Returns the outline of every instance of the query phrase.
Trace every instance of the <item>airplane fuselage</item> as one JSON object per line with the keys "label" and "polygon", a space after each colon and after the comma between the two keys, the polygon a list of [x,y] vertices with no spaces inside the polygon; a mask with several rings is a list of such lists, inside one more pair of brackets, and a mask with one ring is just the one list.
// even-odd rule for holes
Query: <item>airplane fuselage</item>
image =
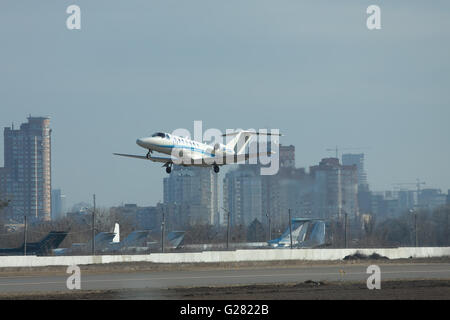
{"label": "airplane fuselage", "polygon": [[156,151],[161,153],[183,157],[188,157],[192,159],[201,159],[207,157],[215,157],[219,153],[223,155],[233,155],[234,151],[229,149],[224,145],[219,143],[213,146],[186,138],[165,133],[156,133],[150,137],[145,137],[137,139],[136,143],[141,147],[151,151]]}
{"label": "airplane fuselage", "polygon": [[[231,140],[225,145],[221,143],[217,143],[210,145],[200,142],[192,140],[186,137],[182,137],[162,132],[158,132],[149,137],[143,137],[136,140],[137,145],[149,151],[146,156],[129,154],[115,153],[115,155],[140,159],[144,159],[153,161],[163,163],[167,173],[170,173],[173,165],[213,167],[215,172],[219,173],[219,166],[238,163],[252,158],[256,158],[260,155],[268,155],[274,152],[245,153],[245,149],[249,142],[251,136],[262,135],[281,135],[278,133],[257,133],[253,131],[248,131],[240,130],[235,132],[225,134],[221,137],[231,137]],[[151,155],[153,151],[168,155],[171,157],[163,157]]]}

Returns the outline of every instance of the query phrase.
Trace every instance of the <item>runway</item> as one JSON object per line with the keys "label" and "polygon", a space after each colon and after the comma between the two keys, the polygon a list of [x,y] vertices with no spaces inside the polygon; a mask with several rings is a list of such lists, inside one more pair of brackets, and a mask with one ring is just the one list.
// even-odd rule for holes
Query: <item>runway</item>
{"label": "runway", "polygon": [[[182,271],[149,271],[127,272],[107,272],[95,273],[91,271],[85,273],[81,266],[81,290],[151,289],[155,289],[155,296],[158,290],[179,287],[198,287],[244,285],[303,282],[307,280],[320,281],[360,281],[365,283],[370,274],[365,271],[370,264],[344,264],[286,267],[262,267],[250,268],[198,270]],[[8,275],[0,272],[0,295],[4,296],[9,293],[32,292],[45,292],[68,291],[66,284],[67,279],[70,275],[61,272],[57,274],[50,274]],[[401,264],[385,263],[378,263],[381,270],[381,281],[387,280],[450,279],[450,263],[407,263]]]}

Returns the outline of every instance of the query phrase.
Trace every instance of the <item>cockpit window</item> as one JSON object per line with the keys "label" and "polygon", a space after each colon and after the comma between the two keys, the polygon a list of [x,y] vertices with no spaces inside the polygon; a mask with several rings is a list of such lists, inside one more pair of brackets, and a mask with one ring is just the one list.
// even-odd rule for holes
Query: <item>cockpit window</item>
{"label": "cockpit window", "polygon": [[164,138],[167,136],[165,135],[167,134],[158,132],[156,133],[155,133],[151,136],[154,137],[160,137]]}

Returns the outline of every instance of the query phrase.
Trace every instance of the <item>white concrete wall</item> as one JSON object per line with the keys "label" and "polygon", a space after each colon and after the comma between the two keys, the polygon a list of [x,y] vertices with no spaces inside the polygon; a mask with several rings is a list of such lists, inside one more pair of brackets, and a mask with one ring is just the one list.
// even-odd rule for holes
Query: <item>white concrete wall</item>
{"label": "white concrete wall", "polygon": [[14,256],[0,257],[0,268],[11,267],[65,266],[72,265],[104,264],[109,263],[132,262],[175,263],[207,263],[228,262],[251,261],[307,260],[315,261],[326,260],[342,260],[345,256],[353,254],[357,252],[367,255],[374,253],[387,257],[390,259],[440,257],[450,256],[450,247],[425,247],[417,248],[409,247],[407,248],[375,249],[271,249],[246,250],[226,251],[207,251],[195,253],[158,253],[143,255],[112,255],[90,256],[68,256],[48,257],[26,256]]}

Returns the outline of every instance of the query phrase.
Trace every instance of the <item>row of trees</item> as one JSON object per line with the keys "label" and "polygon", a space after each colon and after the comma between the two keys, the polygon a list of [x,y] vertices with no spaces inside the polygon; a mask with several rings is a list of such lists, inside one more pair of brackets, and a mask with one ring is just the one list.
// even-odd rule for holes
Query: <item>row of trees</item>
{"label": "row of trees", "polygon": [[[419,246],[449,246],[449,222],[450,206],[445,206],[434,210],[419,210],[412,212],[406,212],[400,216],[382,221],[378,221],[373,217],[363,223],[360,218],[347,222],[347,236],[345,236],[344,221],[327,221],[327,243],[333,247],[345,247],[345,240],[348,247],[382,247],[415,246],[416,233]],[[228,237],[229,243],[254,242],[262,242],[279,237],[283,231],[288,228],[288,222],[281,226],[272,226],[270,238],[268,227],[255,220],[250,227],[240,225],[231,227],[228,236],[226,226],[197,225],[186,228],[184,244],[213,244],[226,243]],[[29,242],[39,241],[50,231],[66,231],[70,232],[60,247],[69,247],[74,243],[85,243],[92,239],[92,215],[86,214],[67,217],[56,221],[35,223],[29,223],[27,238]],[[139,228],[130,216],[123,216],[110,209],[101,208],[96,210],[95,219],[95,233],[103,231],[112,231],[116,222],[120,224],[120,231],[122,239],[134,230]],[[23,231],[8,232],[0,222],[0,247],[19,247],[23,242]],[[158,225],[152,233],[153,239],[148,240],[160,240],[160,229]],[[8,201],[0,201],[0,210],[8,205]],[[166,234],[171,230],[166,230]]]}
{"label": "row of trees", "polygon": [[[365,223],[360,222],[356,223],[350,222],[347,228],[348,230],[347,238],[350,246],[367,247],[386,247],[409,246],[415,246],[417,237],[418,246],[450,246],[449,233],[449,224],[450,206],[446,205],[433,210],[419,209],[405,212],[399,216],[386,219],[378,222],[375,216]],[[343,226],[340,226],[333,231],[336,236],[336,243],[342,243],[342,232]]]}
{"label": "row of trees", "polygon": [[3,213],[5,208],[9,206],[10,200],[5,199],[0,193],[0,233],[4,228]]}
{"label": "row of trees", "polygon": [[[187,228],[184,241],[184,244],[220,244],[226,243],[228,237],[230,243],[259,242],[263,242],[269,240],[268,231],[258,220],[248,227],[241,225],[230,227],[229,234],[226,226],[217,227],[210,225],[196,225]],[[272,238],[276,238],[282,234],[277,230],[272,230]]]}
{"label": "row of trees", "polygon": [[[70,216],[58,220],[45,222],[30,222],[27,229],[27,242],[35,242],[39,241],[51,231],[65,231],[69,233],[59,247],[68,248],[74,243],[86,243],[92,239],[92,214],[85,215]],[[105,208],[98,208],[95,213],[95,233],[102,232],[111,232],[116,222],[120,223],[120,232],[122,237],[132,232],[134,228],[131,222]],[[9,248],[18,247],[23,244],[23,228],[14,232],[9,232],[4,225],[0,222],[0,247]]]}
{"label": "row of trees", "polygon": [[[327,245],[337,248],[350,247],[385,247],[414,246],[417,237],[418,246],[450,246],[450,235],[449,224],[450,206],[446,205],[433,210],[417,210],[405,212],[401,215],[381,221],[377,221],[376,217],[372,216],[364,222],[361,217],[347,221],[346,229],[344,219],[326,222]],[[195,244],[206,243],[213,244],[226,242],[227,232],[226,227],[217,227],[206,225],[198,225],[187,228],[185,240],[185,244]],[[230,228],[230,242],[261,242],[269,240],[269,226],[254,222],[250,227],[234,226]],[[288,227],[288,221],[283,225],[272,227],[270,240],[279,237]]]}

